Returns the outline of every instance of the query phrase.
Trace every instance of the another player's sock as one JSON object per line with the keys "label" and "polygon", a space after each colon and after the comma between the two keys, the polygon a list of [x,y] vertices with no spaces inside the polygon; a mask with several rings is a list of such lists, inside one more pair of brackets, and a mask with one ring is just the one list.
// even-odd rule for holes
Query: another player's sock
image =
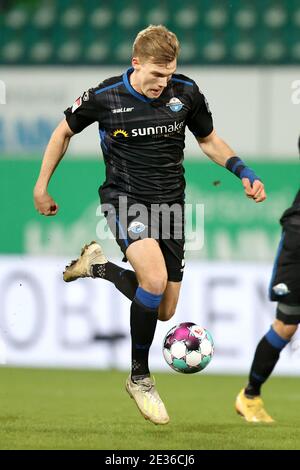
{"label": "another player's sock", "polygon": [[93,277],[102,278],[111,282],[116,286],[118,290],[131,300],[133,300],[135,296],[138,285],[138,283],[135,272],[130,270],[126,270],[111,262],[109,262],[102,264],[97,264],[93,265],[92,270]]}
{"label": "another player's sock", "polygon": [[284,339],[276,333],[274,329],[271,327],[267,334],[262,338],[257,347],[255,353],[249,376],[249,382],[245,390],[245,395],[250,398],[251,397],[259,396],[261,391],[261,387],[271,374],[279,358],[281,350],[287,345],[289,341]]}
{"label": "another player's sock", "polygon": [[158,309],[162,298],[162,294],[158,295],[145,291],[142,287],[137,287],[136,294],[131,306],[130,327],[131,325],[132,355],[132,365],[131,376],[133,381],[146,377],[150,375],[148,363],[149,351],[151,345],[154,337],[158,316]]}

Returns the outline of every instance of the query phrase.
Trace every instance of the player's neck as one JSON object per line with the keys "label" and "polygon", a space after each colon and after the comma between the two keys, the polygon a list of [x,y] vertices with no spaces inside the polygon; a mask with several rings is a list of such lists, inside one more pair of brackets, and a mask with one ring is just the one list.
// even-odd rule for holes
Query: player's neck
{"label": "player's neck", "polygon": [[137,76],[137,72],[134,70],[129,76],[129,81],[134,90],[138,92],[139,94],[143,94],[141,88],[139,84],[139,81]]}

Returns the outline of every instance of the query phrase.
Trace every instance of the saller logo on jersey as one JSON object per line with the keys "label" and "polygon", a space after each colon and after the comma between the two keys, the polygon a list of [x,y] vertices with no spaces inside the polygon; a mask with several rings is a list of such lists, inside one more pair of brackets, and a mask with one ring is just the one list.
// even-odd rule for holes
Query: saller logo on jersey
{"label": "saller logo on jersey", "polygon": [[124,107],[116,109],[112,109],[112,113],[119,113],[130,112],[135,108],[133,107],[128,107],[130,108]]}
{"label": "saller logo on jersey", "polygon": [[178,98],[174,97],[170,99],[170,101],[165,105],[168,107],[174,112],[177,112],[181,110],[183,106],[183,104]]}

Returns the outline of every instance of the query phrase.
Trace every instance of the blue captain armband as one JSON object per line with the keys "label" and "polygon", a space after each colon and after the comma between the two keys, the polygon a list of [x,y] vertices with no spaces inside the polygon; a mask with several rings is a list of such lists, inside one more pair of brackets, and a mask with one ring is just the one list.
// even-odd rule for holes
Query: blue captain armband
{"label": "blue captain armband", "polygon": [[237,177],[241,179],[244,178],[248,178],[251,184],[252,186],[254,182],[256,180],[262,181],[261,180],[255,173],[255,172],[245,165],[245,163],[238,157],[234,156],[229,158],[226,162],[225,166],[230,172],[234,173]]}

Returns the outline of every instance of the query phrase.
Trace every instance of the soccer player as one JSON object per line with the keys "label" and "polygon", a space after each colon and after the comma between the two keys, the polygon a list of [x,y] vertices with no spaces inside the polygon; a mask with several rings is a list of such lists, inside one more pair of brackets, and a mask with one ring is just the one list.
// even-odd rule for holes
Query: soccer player
{"label": "soccer player", "polygon": [[[259,422],[270,423],[275,422],[266,411],[261,396],[261,388],[271,374],[280,356],[280,352],[289,342],[297,330],[300,319],[300,188],[291,207],[284,212],[280,220],[282,227],[282,234],[275,261],[269,291],[270,300],[277,302],[276,318],[268,331],[258,343],[250,371],[248,385],[238,393],[235,405],[237,412],[249,422]],[[300,136],[297,144],[300,152]]]}
{"label": "soccer player", "polygon": [[[192,79],[176,73],[179,44],[177,37],[163,26],[151,25],[137,35],[133,45],[132,66],[120,76],[112,77],[85,92],[65,112],[65,118],[55,130],[48,144],[34,191],[35,208],[42,214],[48,216],[55,215],[58,210],[57,204],[48,193],[47,186],[56,167],[66,151],[71,137],[80,132],[95,121],[99,123],[99,132],[106,169],[106,180],[99,189],[102,210],[121,250],[135,271],[123,269],[107,260],[99,244],[94,241],[84,247],[79,258],[66,267],[63,279],[68,282],[81,277],[103,278],[113,283],[117,289],[131,300],[130,319],[132,347],[131,370],[125,387],[145,418],[157,424],[169,423],[169,416],[151,378],[148,364],[149,350],[152,343],[158,319],[166,321],[174,315],[178,299],[184,267],[184,196],[185,182],[182,162],[186,126],[193,132],[203,152],[215,162],[226,168],[241,179],[246,195],[257,203],[266,199],[264,185],[254,173],[217,134],[213,127],[212,116],[204,96]],[[158,209],[158,205],[164,205],[163,210]],[[131,211],[138,205],[139,211]]]}

